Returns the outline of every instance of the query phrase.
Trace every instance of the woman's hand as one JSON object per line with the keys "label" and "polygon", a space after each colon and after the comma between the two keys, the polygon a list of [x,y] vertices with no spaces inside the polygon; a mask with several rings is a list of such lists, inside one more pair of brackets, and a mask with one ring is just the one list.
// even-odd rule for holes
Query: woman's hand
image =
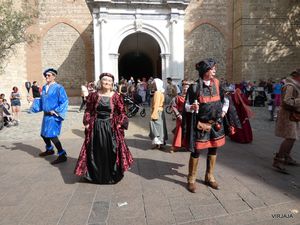
{"label": "woman's hand", "polygon": [[29,102],[33,102],[34,98],[32,96],[28,95],[27,98],[27,99]]}
{"label": "woman's hand", "polygon": [[150,118],[152,119],[151,120],[155,121],[159,119],[158,118],[154,116]]}
{"label": "woman's hand", "polygon": [[86,130],[87,129],[89,128],[89,124],[87,124],[84,126]]}
{"label": "woman's hand", "polygon": [[119,123],[117,126],[117,129],[120,129],[121,127],[121,125]]}

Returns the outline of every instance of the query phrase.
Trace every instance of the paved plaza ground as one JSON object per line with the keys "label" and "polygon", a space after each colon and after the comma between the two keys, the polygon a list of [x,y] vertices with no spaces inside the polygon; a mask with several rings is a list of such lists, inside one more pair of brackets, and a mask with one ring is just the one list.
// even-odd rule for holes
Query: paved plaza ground
{"label": "paved plaza ground", "polygon": [[[187,165],[190,153],[182,151],[171,154],[166,151],[151,150],[151,143],[148,137],[149,114],[144,118],[137,116],[130,120],[130,127],[126,134],[127,143],[136,161],[130,171],[126,172],[124,179],[116,185],[98,185],[82,182],[73,172],[83,140],[82,113],[77,113],[78,106],[74,106],[69,109],[68,117],[63,126],[62,142],[69,155],[68,162],[54,166],[49,163],[56,157],[39,158],[37,154],[44,150],[44,144],[39,135],[42,114],[32,114],[22,113],[20,126],[0,130],[0,225],[143,225],[185,224],[190,225],[234,225],[254,224],[265,225],[300,224],[300,167],[289,167],[289,175],[281,174],[273,170],[271,166],[273,154],[277,150],[281,140],[274,136],[274,122],[268,122],[267,108],[254,108],[257,116],[251,121],[255,138],[252,144],[237,144],[228,140],[226,145],[219,150],[216,169],[216,178],[220,185],[221,190],[214,190],[204,185],[203,181],[205,169],[205,153],[201,157],[198,178],[198,192],[194,194],[187,192],[186,185]],[[300,141],[293,148],[293,157],[300,162]],[[172,138],[171,131],[175,123],[168,114],[169,146]]]}

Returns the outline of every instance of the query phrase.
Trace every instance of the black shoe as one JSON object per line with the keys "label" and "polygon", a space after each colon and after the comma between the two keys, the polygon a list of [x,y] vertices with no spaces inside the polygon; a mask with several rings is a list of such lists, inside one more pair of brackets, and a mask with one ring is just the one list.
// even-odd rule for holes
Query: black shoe
{"label": "black shoe", "polygon": [[58,155],[57,159],[56,159],[50,163],[53,165],[61,163],[67,161],[67,157],[66,154],[63,154],[59,156]]}
{"label": "black shoe", "polygon": [[53,155],[55,153],[54,150],[49,150],[44,152],[43,152],[38,155],[41,157],[45,157],[46,156]]}

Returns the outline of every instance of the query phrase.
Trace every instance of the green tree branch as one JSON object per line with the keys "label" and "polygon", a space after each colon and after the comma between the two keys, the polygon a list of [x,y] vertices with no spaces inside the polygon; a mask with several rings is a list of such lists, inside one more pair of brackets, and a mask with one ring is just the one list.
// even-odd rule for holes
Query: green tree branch
{"label": "green tree branch", "polygon": [[0,73],[3,69],[3,65],[5,61],[10,55],[14,51],[14,47],[18,44],[23,43],[27,43],[29,44],[38,38],[36,35],[28,33],[27,28],[34,24],[35,20],[38,16],[38,11],[36,10],[37,2],[30,4],[28,0],[23,0],[20,9],[16,9],[12,0],[0,0],[0,61]]}

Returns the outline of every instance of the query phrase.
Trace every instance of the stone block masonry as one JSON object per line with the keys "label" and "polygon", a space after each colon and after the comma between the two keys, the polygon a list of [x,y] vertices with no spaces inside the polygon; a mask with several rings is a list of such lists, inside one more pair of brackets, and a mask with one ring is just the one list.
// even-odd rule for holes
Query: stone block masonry
{"label": "stone block masonry", "polygon": [[[186,10],[185,23],[185,33],[184,76],[191,79],[198,77],[194,67],[195,63],[204,58],[213,57],[218,60],[218,76],[225,77],[231,81],[268,79],[287,76],[292,70],[299,68],[300,48],[299,33],[300,19],[300,8],[298,0],[279,0],[265,1],[253,0],[249,1],[243,0],[192,0]],[[45,81],[41,75],[44,68],[52,66],[57,68],[61,74],[59,81],[66,86],[69,96],[79,96],[81,81],[94,79],[94,46],[92,16],[85,0],[39,0],[38,8],[39,16],[35,25],[28,30],[35,33],[40,37],[38,41],[30,46],[24,45],[18,45],[14,54],[7,60],[5,70],[0,76],[0,92],[9,95],[13,86],[20,87],[24,103],[26,103],[26,91],[24,85],[25,81],[37,81],[41,84]],[[177,45],[175,39],[173,44]]]}

